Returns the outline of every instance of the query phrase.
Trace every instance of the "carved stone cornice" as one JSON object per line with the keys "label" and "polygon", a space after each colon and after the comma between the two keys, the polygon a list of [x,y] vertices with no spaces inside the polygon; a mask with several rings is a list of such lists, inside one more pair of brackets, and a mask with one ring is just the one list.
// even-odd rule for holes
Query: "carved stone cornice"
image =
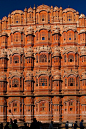
{"label": "carved stone cornice", "polygon": [[40,71],[34,72],[35,76],[36,78],[36,76],[39,77],[41,75],[45,75],[46,76],[47,74],[48,78],[51,74],[51,71],[47,71],[43,70],[45,71]]}
{"label": "carved stone cornice", "polygon": [[60,56],[61,52],[60,51],[60,47],[58,46],[56,46],[52,48],[52,57],[56,56]]}
{"label": "carved stone cornice", "polygon": [[44,52],[51,53],[52,51],[50,46],[41,46],[43,47],[37,46],[39,47],[34,48],[34,54],[38,53],[41,54],[39,53]]}
{"label": "carved stone cornice", "polygon": [[35,32],[38,31],[45,29],[48,31],[51,30],[51,26],[49,25],[38,25]]}
{"label": "carved stone cornice", "polygon": [[11,33],[19,32],[22,33],[23,32],[24,34],[24,28],[22,27],[11,27]]}
{"label": "carved stone cornice", "polygon": [[34,55],[32,47],[28,47],[30,48],[26,48],[24,49],[25,57],[33,57]]}
{"label": "carved stone cornice", "polygon": [[70,52],[77,53],[78,52],[78,48],[74,46],[67,46],[65,47],[61,50],[64,55],[65,53],[68,54]]}
{"label": "carved stone cornice", "polygon": [[65,69],[64,73],[63,78],[65,77],[69,77],[70,75],[77,76],[75,77],[79,76],[79,74],[77,70],[71,70]]}
{"label": "carved stone cornice", "polygon": [[75,25],[64,25],[63,28],[63,33],[64,31],[67,32],[69,30],[73,30],[74,32],[77,31],[77,26]]}
{"label": "carved stone cornice", "polygon": [[24,78],[23,73],[15,71],[13,71],[9,72],[8,80],[10,78],[16,77],[19,78],[21,77]]}
{"label": "carved stone cornice", "polygon": [[7,52],[9,58],[9,55],[17,54],[21,55],[24,54],[24,49],[20,47],[15,47],[12,49],[8,49],[8,51]]}

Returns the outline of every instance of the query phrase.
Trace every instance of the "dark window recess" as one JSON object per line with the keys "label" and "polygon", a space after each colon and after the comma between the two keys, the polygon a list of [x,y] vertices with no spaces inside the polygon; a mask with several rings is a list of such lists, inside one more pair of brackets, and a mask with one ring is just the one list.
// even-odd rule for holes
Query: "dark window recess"
{"label": "dark window recess", "polygon": [[11,113],[11,110],[8,111]]}
{"label": "dark window recess", "polygon": [[70,58],[70,62],[73,62],[72,58],[71,60]]}
{"label": "dark window recess", "polygon": [[42,21],[44,21],[44,18],[42,18]]}
{"label": "dark window recess", "polygon": [[42,37],[42,40],[45,40],[45,37]]}
{"label": "dark window recess", "polygon": [[18,21],[15,22],[18,23]]}
{"label": "dark window recess", "polygon": [[68,39],[71,40],[71,38]]}

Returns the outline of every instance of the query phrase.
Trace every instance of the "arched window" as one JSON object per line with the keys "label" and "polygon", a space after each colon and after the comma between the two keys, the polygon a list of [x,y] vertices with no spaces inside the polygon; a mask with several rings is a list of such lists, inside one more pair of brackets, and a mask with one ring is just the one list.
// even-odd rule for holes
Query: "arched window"
{"label": "arched window", "polygon": [[69,55],[68,58],[68,62],[74,62],[74,56],[73,55]]}
{"label": "arched window", "polygon": [[19,87],[19,83],[18,79],[13,79],[12,82],[12,87]]}
{"label": "arched window", "polygon": [[39,80],[39,86],[47,86],[47,79],[43,77],[42,76]]}
{"label": "arched window", "polygon": [[68,81],[68,86],[75,86],[75,79],[73,78],[69,78]]}
{"label": "arched window", "polygon": [[14,42],[19,42],[20,38],[19,40],[19,34],[16,33],[14,36]]}
{"label": "arched window", "polygon": [[19,63],[19,57],[18,56],[14,56],[13,64],[14,63]]}
{"label": "arched window", "polygon": [[39,60],[39,62],[47,62],[47,56],[45,54],[41,54],[43,55],[40,55]]}
{"label": "arched window", "polygon": [[46,20],[44,18],[44,14],[42,14],[42,21]]}
{"label": "arched window", "polygon": [[72,16],[73,15],[69,14],[67,16],[67,21],[72,21]]}
{"label": "arched window", "polygon": [[15,20],[14,23],[20,23],[20,19],[19,16],[15,16]]}

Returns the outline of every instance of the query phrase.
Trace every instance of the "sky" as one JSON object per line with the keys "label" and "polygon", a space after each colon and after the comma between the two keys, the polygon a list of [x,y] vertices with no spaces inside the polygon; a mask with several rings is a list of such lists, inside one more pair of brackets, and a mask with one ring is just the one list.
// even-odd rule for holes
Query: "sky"
{"label": "sky", "polygon": [[80,15],[81,13],[85,14],[86,17],[86,0],[0,0],[0,19],[1,19],[5,16],[9,17],[8,16],[8,14],[15,10],[20,10],[24,11],[25,7],[29,8],[31,6],[33,9],[35,3],[36,8],[38,4],[38,6],[42,4],[43,4],[51,6],[51,5],[55,7],[55,6],[60,7],[60,6],[64,9],[68,7],[69,5],[69,7],[74,9],[79,12]]}

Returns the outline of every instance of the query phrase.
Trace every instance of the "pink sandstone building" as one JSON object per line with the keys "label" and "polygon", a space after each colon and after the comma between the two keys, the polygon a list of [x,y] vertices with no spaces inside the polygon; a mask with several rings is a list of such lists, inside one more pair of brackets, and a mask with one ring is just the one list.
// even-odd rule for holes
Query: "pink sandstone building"
{"label": "pink sandstone building", "polygon": [[18,122],[23,121],[27,122],[31,122],[34,117],[39,121],[44,122],[49,122],[52,120],[55,122],[64,122],[68,120],[73,123],[75,120],[79,121],[83,118],[86,123],[86,18],[84,14],[80,14],[75,10],[71,8],[62,9],[62,7],[58,8],[56,5],[56,7],[44,5],[39,5],[41,6],[30,8],[25,8],[24,11],[18,10],[13,11],[8,17],[4,16],[0,22],[0,122],[5,122],[10,120],[10,118],[17,119]]}

